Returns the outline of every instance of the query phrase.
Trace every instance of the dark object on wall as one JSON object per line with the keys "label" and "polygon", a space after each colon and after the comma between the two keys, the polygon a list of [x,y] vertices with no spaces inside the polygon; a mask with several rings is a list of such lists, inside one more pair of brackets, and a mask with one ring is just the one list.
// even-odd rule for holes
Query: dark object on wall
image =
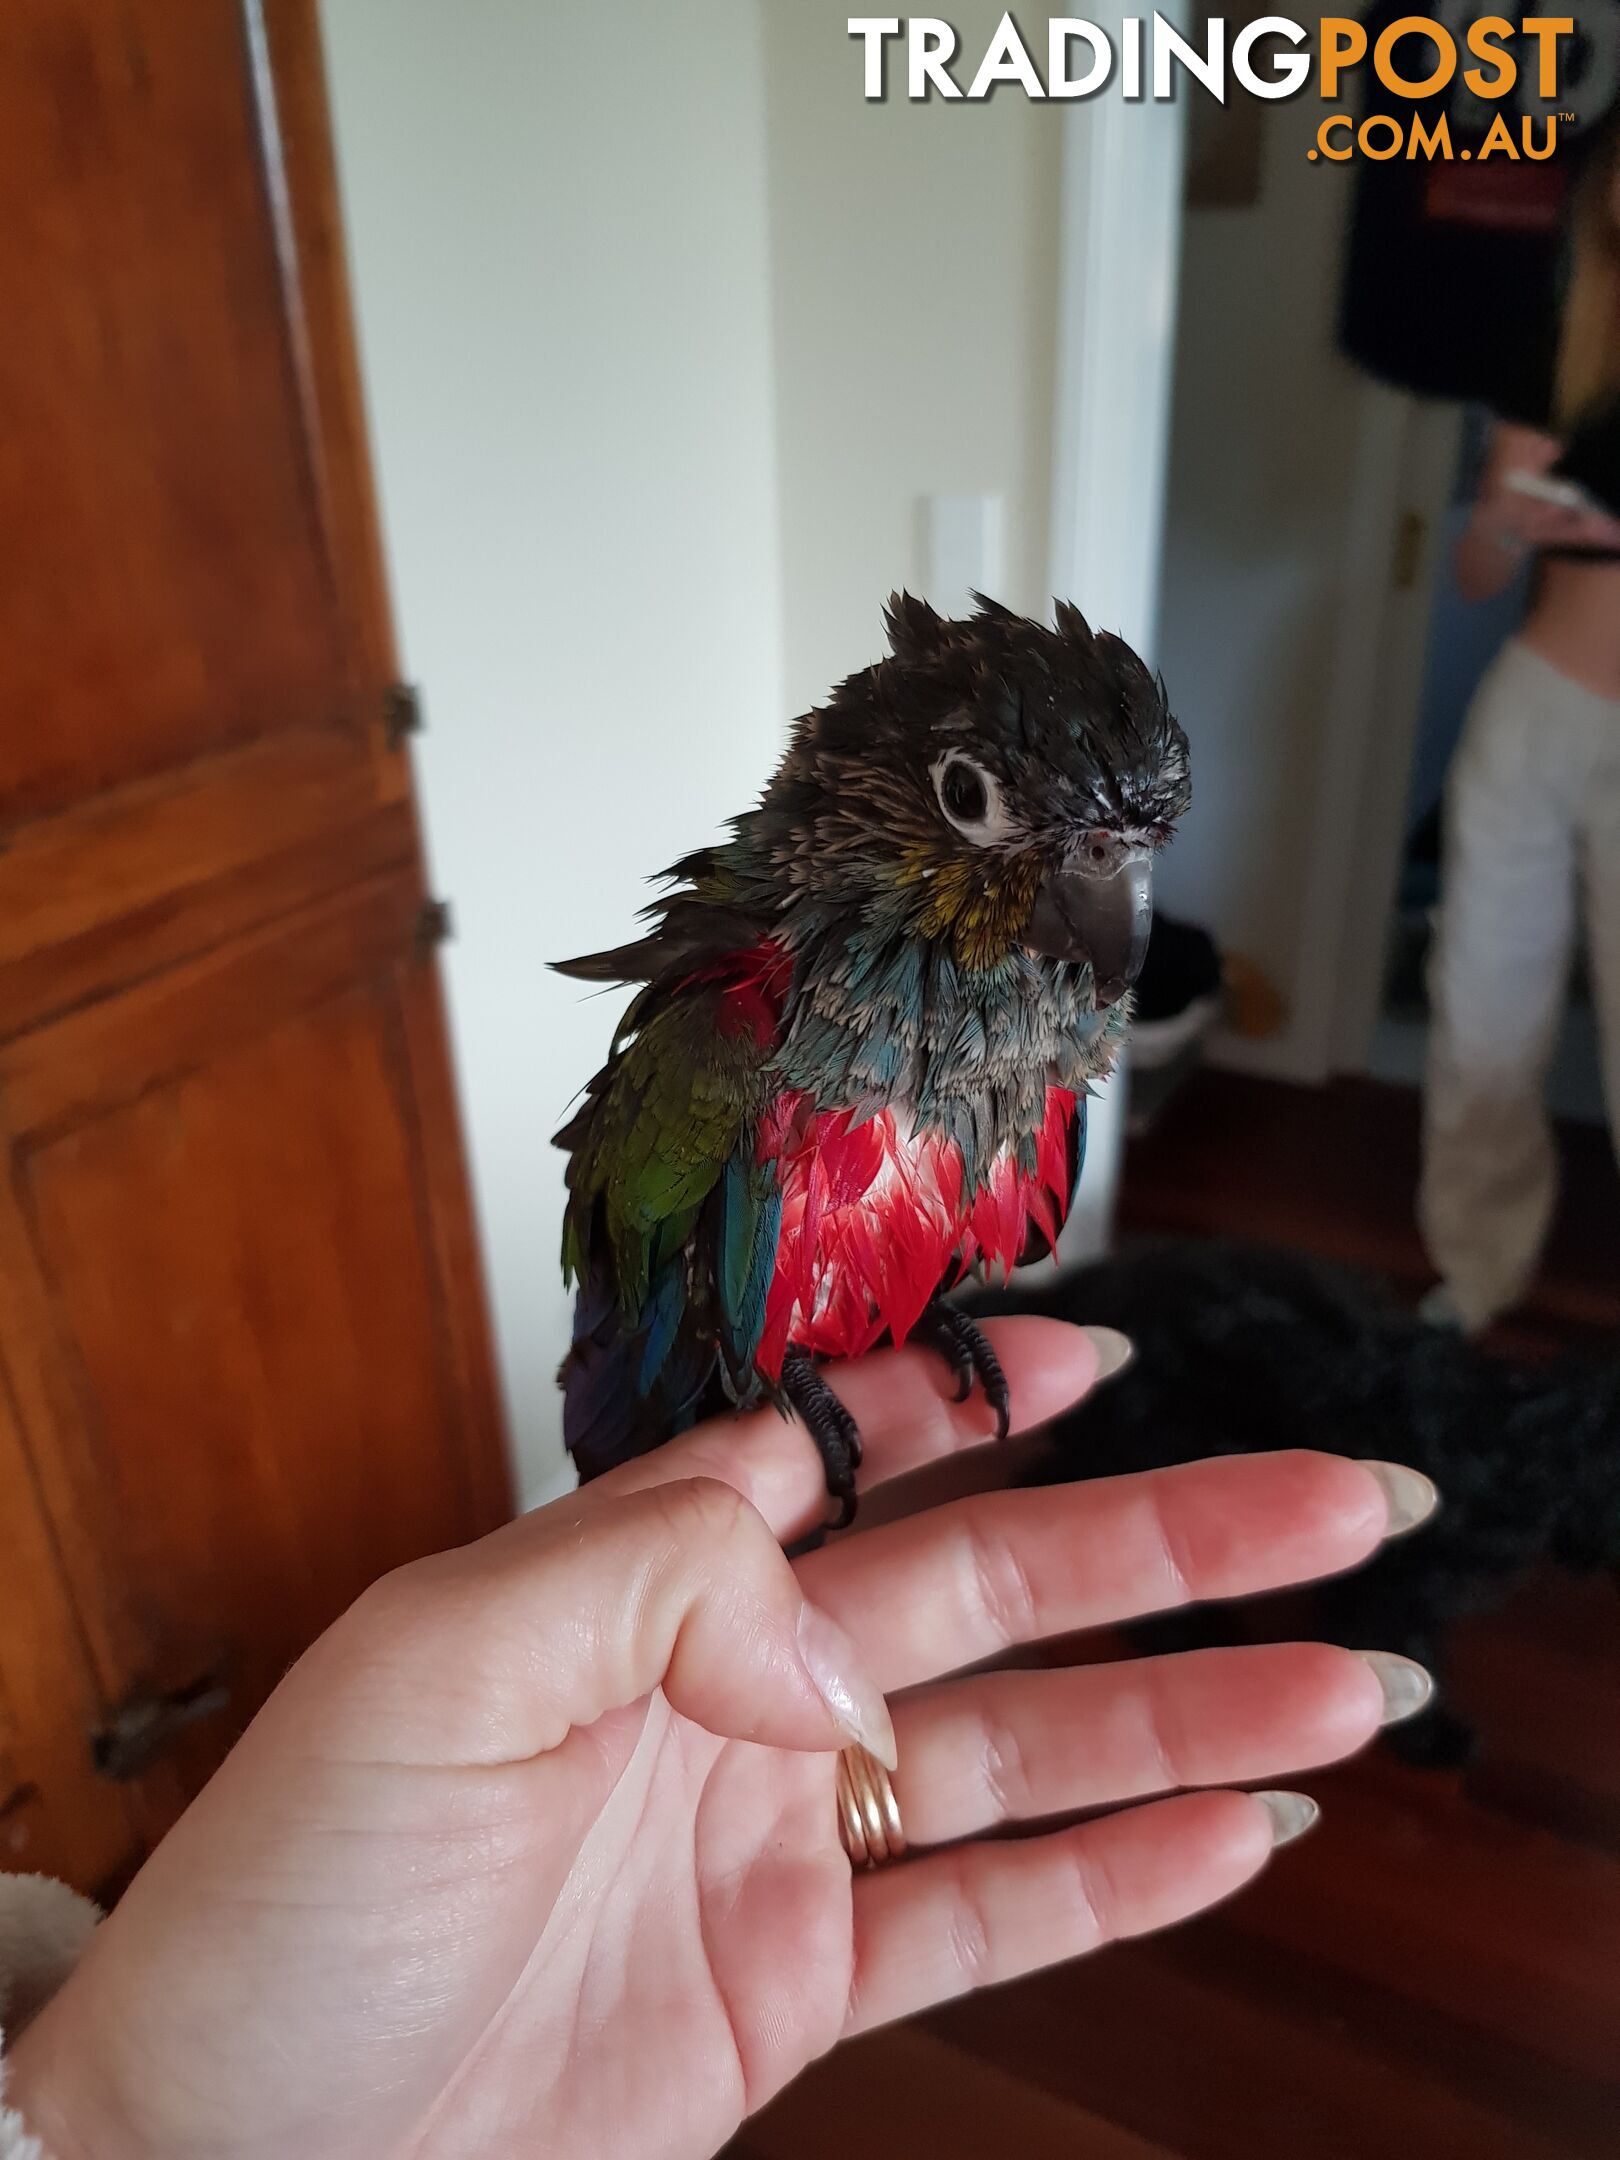
{"label": "dark object on wall", "polygon": [[[1188,209],[1242,209],[1256,206],[1262,200],[1264,172],[1264,124],[1268,108],[1263,100],[1244,96],[1219,99],[1190,77],[1182,93],[1189,98],[1185,199]],[[1202,0],[1195,11],[1193,41],[1201,50],[1208,50],[1210,20],[1217,15],[1224,21],[1227,40],[1235,39],[1239,31],[1267,11],[1259,0],[1242,0],[1242,4],[1212,8]],[[1260,40],[1255,63],[1264,66],[1268,49],[1277,39]]]}
{"label": "dark object on wall", "polygon": [[1219,1001],[1222,985],[1221,957],[1213,939],[1201,926],[1180,920],[1159,909],[1155,915],[1146,955],[1133,992],[1132,1061],[1140,1065],[1143,1030],[1166,1029],[1186,1022],[1187,1016],[1208,1001]]}
{"label": "dark object on wall", "polygon": [[[1388,93],[1365,63],[1356,73],[1362,115],[1388,114],[1406,134],[1415,113],[1430,127],[1444,112],[1458,154],[1445,161],[1405,155],[1381,161],[1358,156],[1339,334],[1346,355],[1383,381],[1422,394],[1484,404],[1501,417],[1543,428],[1548,423],[1562,281],[1562,223],[1570,189],[1603,118],[1594,113],[1576,130],[1564,127],[1554,156],[1545,162],[1476,155],[1493,117],[1501,110],[1518,146],[1519,113],[1511,101],[1476,101],[1457,78],[1449,90],[1415,104]],[[1365,17],[1370,42],[1403,10],[1385,1]],[[1535,76],[1534,47],[1528,39],[1505,39],[1529,81]],[[1588,15],[1613,6],[1615,0],[1583,0]],[[1409,69],[1417,64],[1402,46],[1396,58]],[[1433,49],[1419,41],[1416,49],[1427,66]]]}
{"label": "dark object on wall", "polygon": [[1222,1017],[1224,993],[1221,957],[1211,936],[1199,926],[1181,921],[1158,910],[1155,914],[1147,952],[1134,992],[1130,1053],[1129,1129],[1134,1135],[1148,1130],[1165,1105],[1201,1060],[1203,1040]]}
{"label": "dark object on wall", "polygon": [[100,0],[15,0],[0,13],[0,410],[0,1152],[0,1802],[7,1864],[94,1886],[123,1877],[202,1782],[291,1659],[375,1576],[494,1525],[509,1509],[505,1466],[453,1092],[360,408],[313,0],[119,9],[111,34]]}
{"label": "dark object on wall", "polygon": [[[1079,1411],[1051,1426],[1044,1482],[1116,1474],[1211,1456],[1311,1446],[1351,1456],[1405,1462],[1433,1477],[1444,1497],[1439,1515],[1418,1533],[1389,1545],[1362,1569],[1312,1590],[1312,1626],[1328,1641],[1401,1650],[1430,1666],[1444,1687],[1446,1628],[1458,1617],[1496,1607],[1539,1560],[1552,1560],[1574,1570],[1620,1570],[1620,1364],[1514,1364],[1488,1357],[1455,1335],[1426,1328],[1361,1277],[1275,1249],[1181,1242],[1117,1258],[1058,1282],[1041,1300],[1001,1293],[990,1309],[1042,1310],[1123,1329],[1138,1345],[1135,1364]],[[1443,1704],[1387,1738],[1407,1760],[1442,1766],[1467,1758],[1471,1729]],[[1221,1608],[1205,1608],[1154,1626],[1161,1647],[1230,1639]]]}

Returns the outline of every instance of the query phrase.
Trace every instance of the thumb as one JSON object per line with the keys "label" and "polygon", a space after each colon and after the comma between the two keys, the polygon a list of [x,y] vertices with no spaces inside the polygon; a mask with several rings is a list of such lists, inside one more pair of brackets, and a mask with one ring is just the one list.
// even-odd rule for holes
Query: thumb
{"label": "thumb", "polygon": [[760,1513],[729,1484],[695,1477],[585,1506],[572,1494],[472,1545],[402,1569],[373,1587],[309,1656],[340,1657],[352,1668],[336,1691],[330,1669],[320,1694],[338,1698],[345,1743],[400,1762],[479,1765],[527,1759],[559,1745],[570,1732],[661,1688],[676,1711],[718,1736],[813,1752],[860,1742],[893,1769],[896,1743],[887,1705],[854,1640],[803,1594],[796,1575]]}

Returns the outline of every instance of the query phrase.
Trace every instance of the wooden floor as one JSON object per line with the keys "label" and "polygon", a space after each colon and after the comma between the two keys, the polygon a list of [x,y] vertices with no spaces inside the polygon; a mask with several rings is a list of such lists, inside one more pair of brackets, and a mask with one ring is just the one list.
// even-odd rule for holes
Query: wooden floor
{"label": "wooden floor", "polygon": [[[958,2160],[967,2154],[1074,2160],[1590,2160],[1620,2154],[1620,1592],[1547,1576],[1503,1612],[1459,1630],[1454,1696],[1482,1731],[1481,1755],[1462,1777],[1405,1770],[1383,1752],[1301,1781],[1323,1802],[1324,1823],[1236,1902],[1182,1930],[1008,1987],[868,2038],[816,2067],[736,2141],[735,2160]],[[1377,1268],[1414,1293],[1428,1277],[1411,1223],[1417,1104],[1406,1091],[1352,1082],[1312,1091],[1210,1074],[1174,1105],[1161,1128],[1132,1148],[1123,1202],[1126,1229],[1253,1236]],[[1544,1286],[1502,1335],[1515,1348],[1620,1342],[1620,1180],[1601,1134],[1569,1135],[1566,1193]]]}
{"label": "wooden floor", "polygon": [[[1302,1088],[1210,1071],[1177,1096],[1152,1134],[1131,1146],[1123,1191],[1122,1226],[1125,1231],[1239,1236],[1302,1249],[1384,1274],[1413,1295],[1434,1280],[1415,1228],[1415,1199],[1419,1162],[1418,1098],[1411,1089],[1346,1078],[1323,1088]],[[1562,1171],[1558,1210],[1534,1298],[1491,1338],[1504,1347],[1540,1341],[1557,1348],[1620,1335],[1620,1171],[1604,1131],[1582,1124],[1560,1131]]]}

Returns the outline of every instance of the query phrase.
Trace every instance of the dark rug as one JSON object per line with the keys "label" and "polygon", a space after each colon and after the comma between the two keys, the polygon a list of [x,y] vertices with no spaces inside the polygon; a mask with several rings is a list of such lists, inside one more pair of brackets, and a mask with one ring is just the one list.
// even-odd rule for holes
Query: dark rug
{"label": "dark rug", "polygon": [[[1444,1686],[1447,1630],[1459,1617],[1495,1607],[1541,1561],[1580,1571],[1620,1569],[1620,1361],[1509,1362],[1420,1323],[1377,1283],[1289,1252],[1203,1241],[1141,1247],[1069,1277],[1036,1296],[1018,1285],[974,1299],[976,1312],[1038,1311],[1119,1328],[1135,1341],[1138,1356],[1122,1376],[1049,1429],[1037,1480],[1053,1482],[1140,1470],[1222,1454],[1304,1447],[1410,1464],[1434,1479],[1443,1504],[1433,1523],[1310,1593],[1310,1626],[1326,1641],[1401,1651],[1427,1664]],[[1264,1605],[1171,1616],[1142,1632],[1156,1647],[1266,1638]],[[1444,1708],[1387,1736],[1406,1759],[1449,1768],[1467,1757],[1474,1737],[1464,1721]]]}

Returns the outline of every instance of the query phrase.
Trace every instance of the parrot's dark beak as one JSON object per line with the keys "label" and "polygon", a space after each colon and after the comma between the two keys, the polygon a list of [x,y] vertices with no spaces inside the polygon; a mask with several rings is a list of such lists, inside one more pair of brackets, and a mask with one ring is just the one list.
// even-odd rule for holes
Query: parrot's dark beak
{"label": "parrot's dark beak", "polygon": [[1076,871],[1050,873],[1041,887],[1022,942],[1036,953],[1071,962],[1091,963],[1097,1007],[1112,1006],[1134,982],[1145,959],[1152,919],[1151,870],[1146,859],[1133,859],[1106,876]]}

